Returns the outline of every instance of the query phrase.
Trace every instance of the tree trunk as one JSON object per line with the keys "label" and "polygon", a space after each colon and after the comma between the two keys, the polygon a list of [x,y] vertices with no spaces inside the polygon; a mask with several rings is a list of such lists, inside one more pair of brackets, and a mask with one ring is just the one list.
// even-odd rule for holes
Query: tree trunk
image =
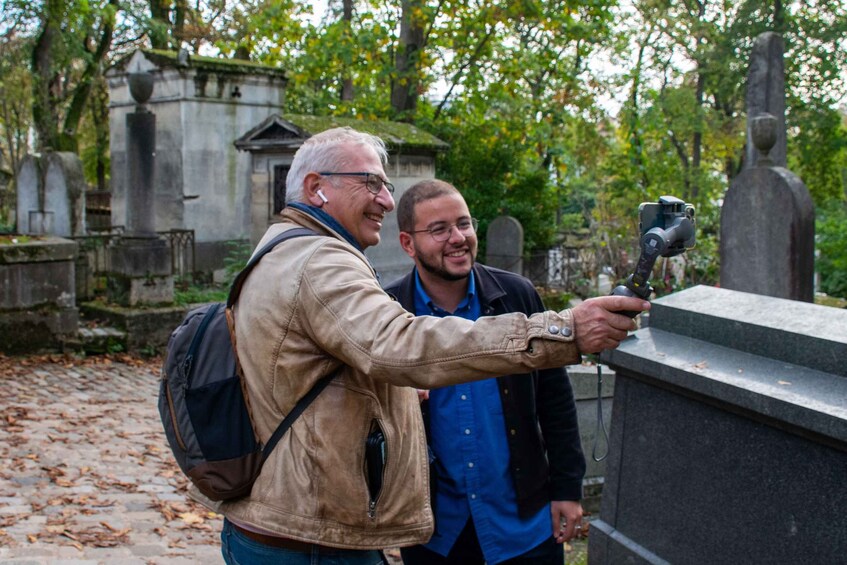
{"label": "tree trunk", "polygon": [[170,17],[170,4],[169,0],[149,0],[150,12],[153,25],[150,30],[149,36],[152,48],[157,49],[170,49],[170,44],[169,34],[172,28],[172,23]]}
{"label": "tree trunk", "polygon": [[[104,15],[101,27],[101,35],[94,53],[87,59],[80,82],[74,90],[72,99],[64,120],[63,129],[60,135],[62,150],[78,152],[78,128],[85,108],[88,103],[95,82],[102,74],[102,63],[111,48],[113,33],[113,22]],[[109,0],[109,6],[117,6],[119,0]]]}
{"label": "tree trunk", "polygon": [[[347,65],[343,72],[342,80],[341,97],[341,101],[352,101],[354,98],[354,92],[353,81],[350,75],[350,69],[351,65]],[[352,33],[353,0],[343,0],[343,17],[346,33],[349,39]]]}
{"label": "tree trunk", "polygon": [[652,32],[639,47],[635,69],[633,75],[630,99],[631,108],[629,117],[630,155],[630,162],[637,172],[641,185],[642,191],[645,191],[649,185],[649,179],[647,175],[643,152],[643,140],[640,128],[640,117],[639,94],[641,86],[642,72],[645,47],[651,42],[652,36]]}
{"label": "tree trunk", "polygon": [[108,165],[109,145],[109,99],[108,88],[102,74],[98,79],[91,97],[90,107],[92,120],[95,129],[96,175],[97,190],[104,191],[108,189],[106,174]]}
{"label": "tree trunk", "polygon": [[174,16],[172,34],[172,39],[171,43],[174,50],[179,50],[182,46],[182,42],[186,40],[186,20],[189,10],[186,0],[176,0],[174,11]]}
{"label": "tree trunk", "polygon": [[32,53],[31,67],[33,72],[33,121],[37,136],[36,146],[39,151],[60,149],[58,122],[58,99],[57,92],[60,87],[57,75],[54,71],[55,51],[61,38],[61,21],[65,5],[64,0],[48,0],[44,6],[43,26],[36,40]]}
{"label": "tree trunk", "polygon": [[399,43],[395,56],[395,77],[392,84],[391,102],[396,118],[401,121],[413,121],[415,116],[418,96],[418,71],[419,53],[424,47],[424,30],[423,23],[415,13],[421,13],[422,5],[422,0],[402,0],[402,13]]}

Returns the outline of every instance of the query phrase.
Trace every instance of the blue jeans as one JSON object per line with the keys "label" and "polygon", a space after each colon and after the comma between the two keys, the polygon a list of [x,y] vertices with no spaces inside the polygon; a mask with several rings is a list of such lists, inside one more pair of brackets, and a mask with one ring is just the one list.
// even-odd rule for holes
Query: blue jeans
{"label": "blue jeans", "polygon": [[353,550],[322,547],[316,547],[309,551],[298,551],[268,546],[260,543],[245,536],[233,527],[231,522],[225,519],[221,533],[222,547],[222,554],[227,565],[382,565],[383,561],[379,551],[373,550]]}

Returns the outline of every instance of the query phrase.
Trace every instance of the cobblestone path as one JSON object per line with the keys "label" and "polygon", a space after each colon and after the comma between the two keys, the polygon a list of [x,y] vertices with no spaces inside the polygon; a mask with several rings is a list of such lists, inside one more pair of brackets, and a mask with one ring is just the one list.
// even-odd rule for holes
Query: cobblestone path
{"label": "cobblestone path", "polygon": [[0,563],[29,564],[90,564],[221,563],[219,535],[222,518],[185,498],[185,483],[167,447],[157,412],[158,364],[127,357],[75,359],[60,357],[0,358]]}

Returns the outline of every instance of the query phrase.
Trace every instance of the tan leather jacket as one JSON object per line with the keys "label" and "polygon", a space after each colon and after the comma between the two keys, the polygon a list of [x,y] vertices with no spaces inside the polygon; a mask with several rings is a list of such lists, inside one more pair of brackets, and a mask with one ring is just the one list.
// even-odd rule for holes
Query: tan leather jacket
{"label": "tan leather jacket", "polygon": [[[230,519],[293,539],[349,549],[374,549],[424,543],[432,535],[433,519],[429,501],[427,447],[415,387],[425,389],[550,366],[570,365],[580,358],[573,340],[571,312],[537,314],[528,319],[523,313],[483,318],[474,323],[460,318],[414,317],[382,290],[365,256],[321,223],[298,210],[285,209],[283,222],[270,227],[259,246],[285,230],[303,225],[329,237],[303,237],[284,242],[264,258],[248,278],[235,309],[237,349],[244,372],[257,431],[264,442],[287,412],[322,377],[338,369],[339,374],[292,426],[268,459],[249,497],[221,505],[220,510]],[[385,434],[387,450],[382,489],[372,503],[365,471],[365,440],[376,426]],[[570,328],[567,338],[558,328]]]}

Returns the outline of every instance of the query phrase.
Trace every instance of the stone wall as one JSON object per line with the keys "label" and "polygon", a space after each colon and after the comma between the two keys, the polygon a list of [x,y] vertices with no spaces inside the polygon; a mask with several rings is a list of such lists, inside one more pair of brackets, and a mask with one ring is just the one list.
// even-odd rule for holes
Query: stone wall
{"label": "stone wall", "polygon": [[78,330],[78,311],[75,304],[75,263],[78,247],[77,243],[59,237],[25,238],[20,235],[17,244],[11,239],[0,243],[0,352],[14,354],[40,351],[60,348],[64,342],[75,337]]}

